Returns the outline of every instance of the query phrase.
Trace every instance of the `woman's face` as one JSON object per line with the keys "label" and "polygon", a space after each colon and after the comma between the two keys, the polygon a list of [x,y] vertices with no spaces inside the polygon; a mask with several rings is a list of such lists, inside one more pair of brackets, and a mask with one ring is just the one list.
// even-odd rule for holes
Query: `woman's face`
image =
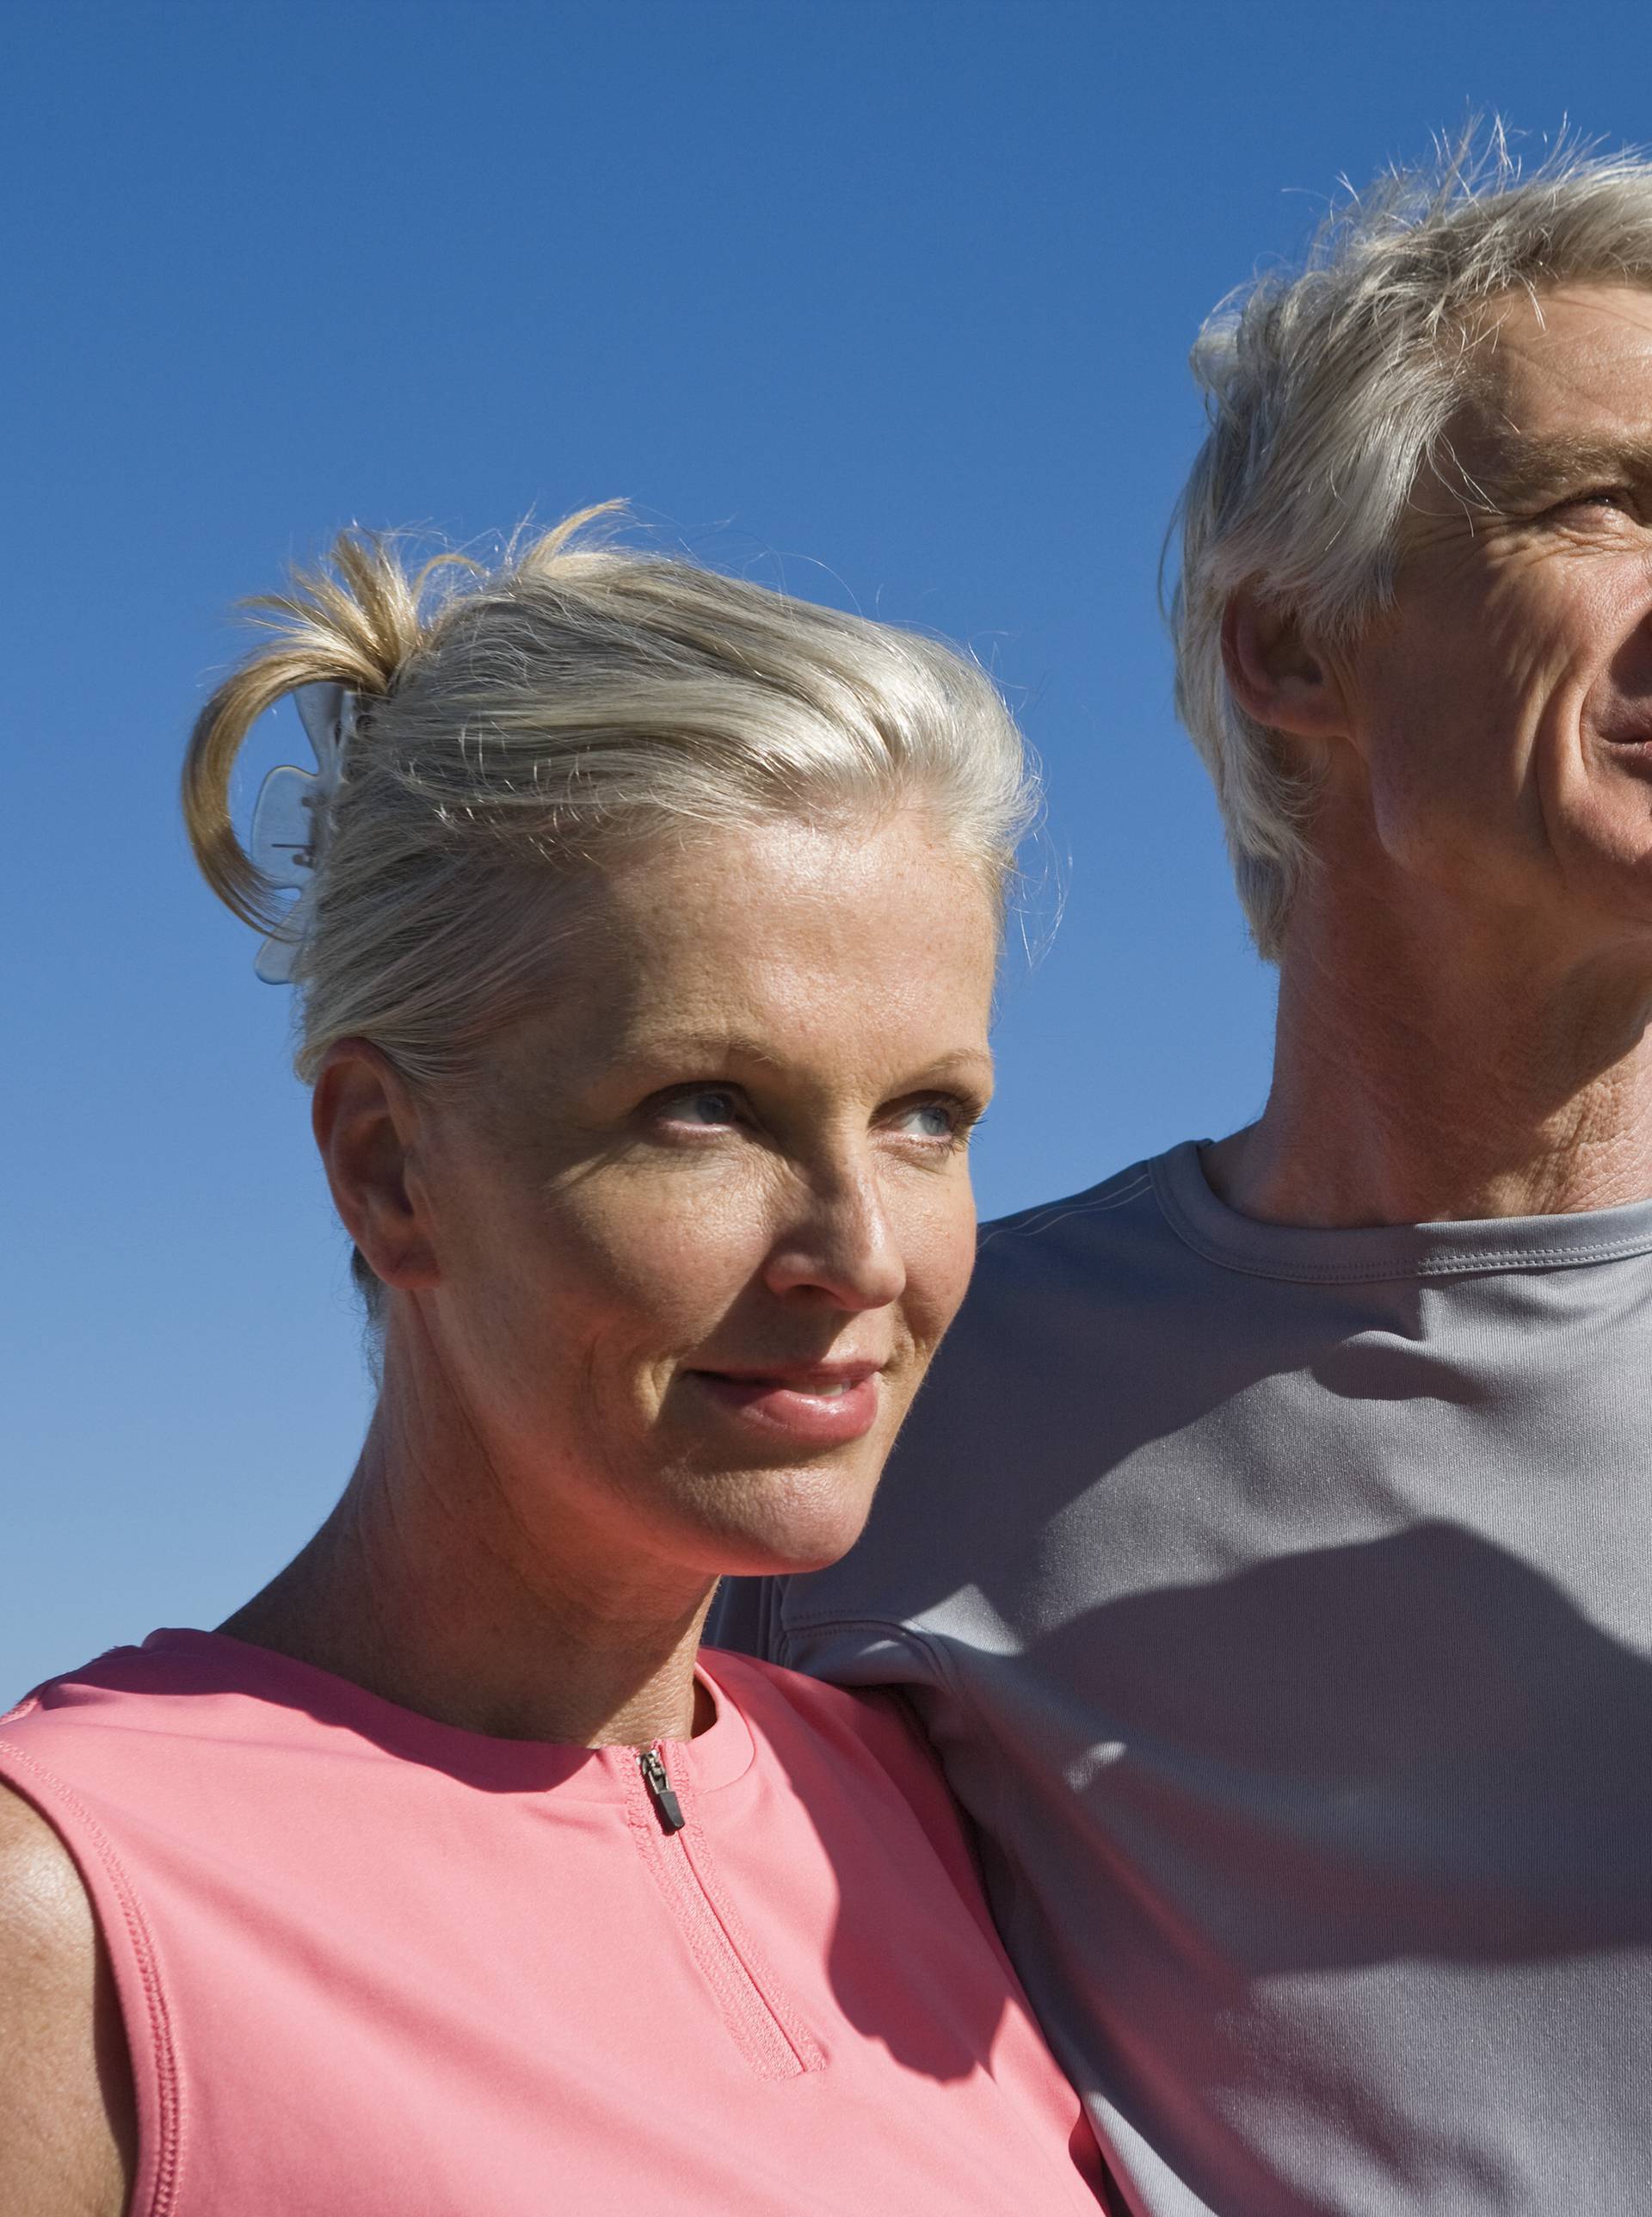
{"label": "woman's face", "polygon": [[573,1549],[708,1576],[814,1566],[837,1558],[860,1533],[887,1449],[971,1275],[975,1226],[965,1144],[991,1090],[987,1028],[997,936],[992,905],[977,872],[938,839],[925,813],[910,808],[856,831],[762,826],[650,849],[607,874],[544,1010],[501,1035],[462,1105],[420,1108],[405,1179],[430,1263],[393,1309],[391,1357],[443,1382],[519,1535],[561,1559]]}

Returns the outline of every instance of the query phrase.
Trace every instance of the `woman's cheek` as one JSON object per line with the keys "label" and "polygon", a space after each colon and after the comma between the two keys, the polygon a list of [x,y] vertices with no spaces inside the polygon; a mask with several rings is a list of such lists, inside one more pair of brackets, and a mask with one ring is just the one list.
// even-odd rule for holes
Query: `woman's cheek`
{"label": "woman's cheek", "polygon": [[961,1306],[973,1272],[977,1239],[977,1214],[966,1167],[962,1163],[911,1198],[911,1205],[898,1220],[907,1281],[906,1321],[913,1338],[926,1352],[935,1344]]}
{"label": "woman's cheek", "polygon": [[607,1192],[585,1191],[564,1263],[593,1294],[601,1285],[607,1302],[655,1318],[668,1337],[683,1331],[697,1338],[762,1267],[765,1219],[761,1194],[752,1189],[752,1182],[725,1175],[721,1177],[626,1179]]}

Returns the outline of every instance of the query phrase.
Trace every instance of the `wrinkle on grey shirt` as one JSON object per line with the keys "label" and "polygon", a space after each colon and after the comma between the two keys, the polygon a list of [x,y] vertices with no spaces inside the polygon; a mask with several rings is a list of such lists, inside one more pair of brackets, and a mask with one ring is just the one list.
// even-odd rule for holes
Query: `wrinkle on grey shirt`
{"label": "wrinkle on grey shirt", "polygon": [[1581,1215],[1337,1232],[1266,1226],[1217,1201],[1189,1144],[1074,1199],[986,1228],[976,1284],[902,1437],[863,1541],[828,1572],[727,1588],[711,1636],[820,1676],[907,1688],[979,1833],[995,1914],[1054,2047],[1087,2100],[1128,2206],[1143,2217],[1445,2217],[1652,2210],[1652,1203]]}

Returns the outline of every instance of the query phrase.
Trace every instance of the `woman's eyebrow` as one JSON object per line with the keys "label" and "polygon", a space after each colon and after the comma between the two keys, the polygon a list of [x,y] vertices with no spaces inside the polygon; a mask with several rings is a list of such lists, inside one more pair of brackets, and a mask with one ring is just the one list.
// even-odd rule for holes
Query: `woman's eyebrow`
{"label": "woman's eyebrow", "polygon": [[976,1047],[964,1047],[939,1054],[916,1074],[916,1084],[957,1082],[989,1090],[995,1066],[991,1054]]}
{"label": "woman's eyebrow", "polygon": [[[733,1074],[743,1067],[774,1070],[783,1067],[783,1059],[749,1033],[691,1029],[652,1034],[627,1041],[607,1065],[607,1075],[652,1077],[672,1074],[704,1077]],[[965,1045],[941,1052],[912,1071],[901,1083],[914,1090],[949,1084],[965,1084],[979,1090],[990,1090],[994,1065],[991,1054]]]}
{"label": "woman's eyebrow", "polygon": [[679,1030],[666,1029],[639,1034],[626,1041],[615,1059],[616,1065],[632,1067],[681,1064],[706,1069],[739,1064],[774,1066],[777,1059],[771,1047],[766,1047],[753,1034],[736,1029],[690,1028]]}

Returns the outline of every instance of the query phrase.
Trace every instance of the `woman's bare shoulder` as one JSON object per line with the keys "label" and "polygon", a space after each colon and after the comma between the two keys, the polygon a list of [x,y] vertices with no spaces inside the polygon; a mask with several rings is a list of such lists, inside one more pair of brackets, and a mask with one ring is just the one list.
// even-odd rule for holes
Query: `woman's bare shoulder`
{"label": "woman's bare shoulder", "polygon": [[112,1977],[91,1906],[73,1862],[55,1831],[28,1802],[0,1784],[0,2207],[11,2217],[117,2217],[125,2209],[135,2139],[131,2079]]}

